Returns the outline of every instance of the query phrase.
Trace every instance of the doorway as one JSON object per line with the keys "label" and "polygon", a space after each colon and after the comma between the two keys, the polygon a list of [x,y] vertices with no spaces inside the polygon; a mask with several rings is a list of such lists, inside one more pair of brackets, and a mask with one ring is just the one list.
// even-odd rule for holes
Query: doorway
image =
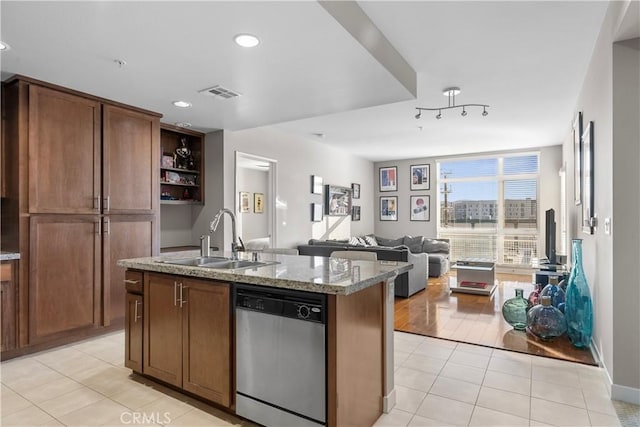
{"label": "doorway", "polygon": [[277,161],[272,159],[252,154],[236,151],[235,162],[235,211],[237,215],[237,231],[246,246],[250,249],[262,249],[268,247],[277,247],[277,233],[275,224],[276,218],[276,179]]}

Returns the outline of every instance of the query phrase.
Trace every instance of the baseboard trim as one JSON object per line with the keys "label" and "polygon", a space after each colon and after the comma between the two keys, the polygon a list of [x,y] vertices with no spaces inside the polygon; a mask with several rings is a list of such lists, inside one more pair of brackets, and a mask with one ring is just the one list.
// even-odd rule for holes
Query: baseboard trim
{"label": "baseboard trim", "polygon": [[640,389],[614,384],[612,384],[611,391],[611,398],[614,400],[622,401],[630,403],[637,405],[640,405]]}
{"label": "baseboard trim", "polygon": [[395,388],[390,391],[388,395],[383,397],[383,413],[388,413],[392,410],[396,403],[396,393]]}

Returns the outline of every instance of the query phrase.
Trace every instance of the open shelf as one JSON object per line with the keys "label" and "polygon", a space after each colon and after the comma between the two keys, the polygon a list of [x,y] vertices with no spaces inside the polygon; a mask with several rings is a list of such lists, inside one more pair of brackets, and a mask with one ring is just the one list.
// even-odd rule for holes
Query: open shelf
{"label": "open shelf", "polygon": [[[159,180],[160,184],[161,196],[170,196],[173,200],[161,198],[161,204],[184,205],[199,205],[204,204],[204,170],[203,166],[204,152],[204,134],[195,131],[166,124],[161,124],[161,164]],[[189,164],[189,169],[175,167],[175,154],[176,148],[181,146],[184,138],[187,147],[191,152],[193,162]]]}
{"label": "open shelf", "polygon": [[160,199],[160,204],[175,205],[201,205],[204,203],[203,202],[196,200],[164,200]]}
{"label": "open shelf", "polygon": [[196,170],[184,169],[176,168],[162,167],[161,170],[173,171],[176,172],[194,174],[200,174],[200,171]]}
{"label": "open shelf", "polygon": [[178,186],[187,187],[200,187],[199,185],[195,184],[191,184],[177,183],[167,182],[161,181],[161,184],[164,185]]}

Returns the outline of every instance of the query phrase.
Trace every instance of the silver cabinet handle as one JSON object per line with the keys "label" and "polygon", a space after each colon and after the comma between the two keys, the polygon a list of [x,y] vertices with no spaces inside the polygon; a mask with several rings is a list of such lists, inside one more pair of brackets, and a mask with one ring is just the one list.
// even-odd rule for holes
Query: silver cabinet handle
{"label": "silver cabinet handle", "polygon": [[110,196],[106,196],[104,199],[104,211],[108,212],[110,209]]}
{"label": "silver cabinet handle", "polygon": [[124,283],[126,284],[130,284],[134,285],[140,283],[140,281],[139,280],[125,279],[124,278]]}
{"label": "silver cabinet handle", "polygon": [[108,218],[104,218],[104,234],[110,235],[110,221]]}
{"label": "silver cabinet handle", "polygon": [[96,209],[99,213],[100,211],[101,198],[99,194],[98,196],[94,197],[94,209]]}
{"label": "silver cabinet handle", "polygon": [[187,288],[186,287],[185,288],[181,282],[180,284],[180,307],[182,308],[183,305],[187,303],[187,301],[183,299],[183,289]]}
{"label": "silver cabinet handle", "polygon": [[177,306],[177,287],[178,285],[176,281],[174,281],[174,306]]}
{"label": "silver cabinet handle", "polygon": [[139,301],[136,300],[134,303],[134,322],[137,323],[138,317],[138,307]]}
{"label": "silver cabinet handle", "polygon": [[97,229],[96,234],[99,235],[102,233],[102,221],[99,220],[94,223],[97,225]]}

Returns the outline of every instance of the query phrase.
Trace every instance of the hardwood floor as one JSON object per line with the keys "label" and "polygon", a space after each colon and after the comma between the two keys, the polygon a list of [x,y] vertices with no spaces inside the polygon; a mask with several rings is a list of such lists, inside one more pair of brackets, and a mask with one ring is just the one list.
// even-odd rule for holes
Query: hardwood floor
{"label": "hardwood floor", "polygon": [[598,365],[589,350],[583,350],[573,347],[565,335],[551,342],[545,342],[526,332],[514,330],[502,317],[501,308],[504,301],[515,296],[515,288],[522,288],[526,298],[533,289],[530,275],[497,274],[498,286],[490,297],[467,294],[449,292],[449,284],[456,281],[455,270],[448,274],[438,278],[429,278],[427,289],[418,293],[407,299],[403,298],[395,298],[395,330],[400,331],[499,348],[525,353],[593,365]]}

